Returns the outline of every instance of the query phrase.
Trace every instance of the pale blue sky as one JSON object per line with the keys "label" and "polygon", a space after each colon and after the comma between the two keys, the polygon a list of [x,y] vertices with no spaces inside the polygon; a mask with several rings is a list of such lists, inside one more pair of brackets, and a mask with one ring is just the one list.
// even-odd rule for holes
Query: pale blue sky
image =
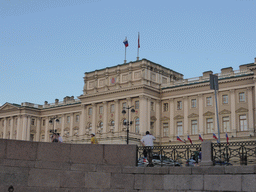
{"label": "pale blue sky", "polygon": [[91,71],[124,63],[124,46],[123,41],[127,35],[129,45],[127,52],[127,61],[135,61],[137,54],[137,37],[139,31],[141,39],[140,58],[145,58],[181,73],[187,78],[198,77],[205,71],[211,70],[215,73],[219,73],[221,68],[232,67],[237,71],[240,64],[252,63],[256,54],[256,0],[160,0],[156,1],[148,0],[131,0],[127,1],[117,0],[0,0],[0,106],[7,102],[13,103],[30,102],[42,105],[46,101],[53,103],[56,98],[62,101],[65,96],[78,96],[82,94],[84,72]]}

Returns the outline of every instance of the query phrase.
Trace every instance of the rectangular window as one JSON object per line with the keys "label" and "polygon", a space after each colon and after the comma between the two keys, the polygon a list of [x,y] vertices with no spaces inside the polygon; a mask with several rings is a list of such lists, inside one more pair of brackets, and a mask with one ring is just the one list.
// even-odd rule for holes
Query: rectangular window
{"label": "rectangular window", "polygon": [[191,108],[196,108],[197,104],[197,100],[196,99],[192,99],[191,102]]}
{"label": "rectangular window", "polygon": [[126,102],[122,103],[122,108],[125,109],[126,109]]}
{"label": "rectangular window", "polygon": [[198,127],[197,120],[192,120],[191,123],[191,130],[192,128],[191,132],[192,130],[192,135],[198,134]]}
{"label": "rectangular window", "polygon": [[99,106],[99,114],[103,114],[103,106]]}
{"label": "rectangular window", "polygon": [[31,119],[31,125],[35,125],[35,119]]}
{"label": "rectangular window", "polygon": [[67,116],[67,123],[70,123],[70,116]]}
{"label": "rectangular window", "polygon": [[154,102],[151,102],[150,106],[151,104],[151,111],[154,111]]}
{"label": "rectangular window", "polygon": [[166,112],[168,111],[168,103],[164,103],[163,106],[163,111]]}
{"label": "rectangular window", "polygon": [[9,126],[11,126],[11,119],[9,119]]}
{"label": "rectangular window", "polygon": [[45,126],[45,120],[43,120],[43,126]]}
{"label": "rectangular window", "polygon": [[207,133],[213,133],[213,118],[207,118],[206,121]]}
{"label": "rectangular window", "polygon": [[247,122],[246,115],[241,115],[239,116],[239,120],[240,130],[243,131],[247,131],[248,130],[247,126]]}
{"label": "rectangular window", "polygon": [[135,101],[135,109],[139,109],[139,101]]}
{"label": "rectangular window", "polygon": [[182,109],[182,101],[177,101],[177,109],[180,110]]}
{"label": "rectangular window", "polygon": [[223,117],[222,120],[223,131],[226,132],[230,132],[230,125],[229,116],[225,116],[227,117]]}
{"label": "rectangular window", "polygon": [[240,92],[239,95],[239,102],[245,102],[245,93],[244,92]]}
{"label": "rectangular window", "polygon": [[76,115],[76,122],[79,122],[79,115]]}
{"label": "rectangular window", "polygon": [[206,97],[206,106],[212,106],[212,97]]}
{"label": "rectangular window", "polygon": [[111,104],[110,107],[110,112],[113,113],[115,112],[115,108],[114,104]]}
{"label": "rectangular window", "polygon": [[88,110],[88,115],[92,115],[92,109],[91,106]]}
{"label": "rectangular window", "polygon": [[163,137],[168,137],[169,135],[169,127],[168,123],[163,123]]}
{"label": "rectangular window", "polygon": [[178,136],[183,135],[183,122],[182,121],[178,121],[177,124],[177,134]]}
{"label": "rectangular window", "polygon": [[228,95],[222,95],[222,103],[224,104],[228,104]]}

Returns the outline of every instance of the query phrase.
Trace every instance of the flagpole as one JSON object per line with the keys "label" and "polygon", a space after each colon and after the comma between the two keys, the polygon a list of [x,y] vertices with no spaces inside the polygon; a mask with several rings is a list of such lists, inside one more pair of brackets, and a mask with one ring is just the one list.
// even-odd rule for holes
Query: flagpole
{"label": "flagpole", "polygon": [[126,63],[126,45],[125,48],[125,58],[124,63]]}
{"label": "flagpole", "polygon": [[138,41],[137,54],[137,60],[139,60],[139,55],[140,41],[140,35],[138,31]]}

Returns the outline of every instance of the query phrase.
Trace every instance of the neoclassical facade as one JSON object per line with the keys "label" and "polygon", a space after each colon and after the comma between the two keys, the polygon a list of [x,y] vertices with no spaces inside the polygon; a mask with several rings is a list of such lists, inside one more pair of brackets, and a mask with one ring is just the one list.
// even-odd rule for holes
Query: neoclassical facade
{"label": "neoclassical facade", "polygon": [[[163,145],[177,142],[176,137],[180,136],[184,140],[189,135],[193,142],[199,142],[198,135],[200,134],[205,139],[213,139],[212,134],[218,134],[214,90],[210,89],[209,75],[214,73],[210,71],[205,72],[199,77],[188,79],[184,79],[182,74],[148,60],[144,59],[136,61],[85,73],[84,80],[83,94],[77,98],[67,96],[60,102],[57,98],[53,104],[46,101],[41,105],[26,102],[20,104],[6,103],[0,107],[0,138],[50,142],[51,130],[55,130],[62,135],[64,142],[81,143],[90,143],[90,133],[94,132],[100,143],[126,143],[127,127],[129,130],[129,143],[138,143],[146,131],[150,131],[156,138],[156,144]],[[254,63],[240,65],[239,70],[235,70],[231,67],[221,69],[221,73],[213,74],[218,76],[219,89],[217,93],[217,98],[220,136],[223,141],[227,132],[231,140],[254,139],[255,133],[256,73],[256,58]],[[126,113],[122,113],[124,109]]]}

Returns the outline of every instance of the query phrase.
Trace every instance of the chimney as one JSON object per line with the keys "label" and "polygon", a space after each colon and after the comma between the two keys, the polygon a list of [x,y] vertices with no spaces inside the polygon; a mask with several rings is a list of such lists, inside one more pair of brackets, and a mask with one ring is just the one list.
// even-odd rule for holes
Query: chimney
{"label": "chimney", "polygon": [[55,105],[58,105],[59,99],[55,99]]}
{"label": "chimney", "polygon": [[48,105],[48,101],[46,101],[45,100],[44,105]]}

